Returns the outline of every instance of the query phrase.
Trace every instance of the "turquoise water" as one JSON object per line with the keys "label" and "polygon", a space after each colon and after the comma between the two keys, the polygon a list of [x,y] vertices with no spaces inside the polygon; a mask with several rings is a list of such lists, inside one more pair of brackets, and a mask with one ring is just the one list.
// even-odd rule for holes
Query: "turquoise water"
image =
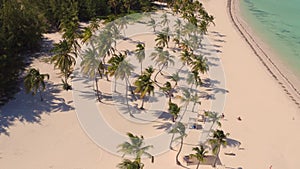
{"label": "turquoise water", "polygon": [[249,23],[256,34],[272,48],[275,52],[279,54],[280,59],[300,78],[300,0],[290,0],[286,1],[280,0],[241,0],[241,9],[243,18]]}

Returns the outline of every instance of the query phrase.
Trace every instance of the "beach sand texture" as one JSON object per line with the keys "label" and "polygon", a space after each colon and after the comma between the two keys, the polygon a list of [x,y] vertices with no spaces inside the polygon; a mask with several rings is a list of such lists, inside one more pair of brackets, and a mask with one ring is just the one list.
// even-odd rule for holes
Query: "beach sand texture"
{"label": "beach sand texture", "polygon": [[[300,114],[299,104],[299,97],[282,77],[278,79],[283,84],[279,84],[270,71],[276,73],[273,69],[269,71],[260,59],[256,55],[235,26],[231,19],[227,1],[216,1],[204,0],[203,3],[208,12],[215,17],[215,26],[211,26],[209,30],[209,41],[216,45],[219,51],[218,56],[220,57],[225,74],[227,92],[224,113],[226,119],[221,121],[223,130],[230,133],[229,139],[241,142],[240,148],[234,147],[234,141],[230,142],[229,146],[221,150],[220,157],[223,166],[218,168],[269,169],[271,165],[273,169],[297,169],[300,164],[298,158],[300,150],[298,144],[300,140]],[[47,64],[36,58],[32,66],[39,68],[41,72],[50,74],[49,89],[45,94],[45,103],[41,103],[38,97],[33,98],[22,91],[16,95],[16,99],[4,106],[0,111],[8,118],[0,119],[1,128],[6,125],[10,127],[6,131],[8,135],[2,132],[0,136],[0,169],[39,169],[43,168],[56,169],[113,169],[121,161],[120,157],[112,154],[98,147],[82,129],[76,115],[76,108],[73,101],[72,92],[61,91],[61,86],[57,86],[60,82],[57,71],[53,71],[53,65]],[[175,163],[176,151],[171,150],[155,157],[153,165],[148,159],[144,159],[145,168],[169,169],[182,168]],[[185,140],[185,144],[180,159],[185,155],[192,153],[191,148],[199,139],[199,132],[193,130]],[[122,124],[115,121],[112,125],[122,128]],[[209,109],[209,103],[204,103],[202,109]],[[55,41],[59,40],[59,35],[55,35]],[[232,153],[236,156],[225,155],[225,153]],[[206,165],[199,168],[213,168]],[[237,15],[236,11],[232,11],[233,16]],[[285,86],[290,95],[282,87]],[[189,169],[197,166],[188,166]],[[236,119],[241,116],[241,120]],[[151,132],[146,135],[151,136]],[[266,62],[267,66],[271,64]]]}

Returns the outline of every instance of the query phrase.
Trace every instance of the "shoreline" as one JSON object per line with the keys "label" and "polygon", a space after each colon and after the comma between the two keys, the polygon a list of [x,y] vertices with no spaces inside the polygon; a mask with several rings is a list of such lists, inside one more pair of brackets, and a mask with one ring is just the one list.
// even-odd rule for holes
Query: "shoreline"
{"label": "shoreline", "polygon": [[227,10],[230,19],[233,25],[240,35],[245,41],[263,65],[274,79],[279,84],[282,89],[293,103],[300,109],[300,92],[299,88],[297,88],[300,84],[299,79],[294,78],[290,77],[296,75],[289,73],[287,66],[279,64],[276,60],[280,58],[272,57],[273,53],[266,49],[268,44],[262,44],[263,42],[249,29],[247,24],[240,15],[239,8],[239,3],[235,0],[227,0]]}

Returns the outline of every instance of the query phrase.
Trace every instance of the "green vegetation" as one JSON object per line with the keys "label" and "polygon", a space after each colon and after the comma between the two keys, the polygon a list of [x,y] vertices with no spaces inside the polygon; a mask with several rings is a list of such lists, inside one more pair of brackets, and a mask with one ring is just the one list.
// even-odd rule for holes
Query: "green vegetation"
{"label": "green vegetation", "polygon": [[206,155],[208,152],[204,147],[205,146],[201,145],[198,147],[194,147],[192,150],[196,152],[194,154],[190,154],[191,157],[195,157],[198,161],[196,169],[198,169],[200,164],[200,162],[204,162],[204,159]]}
{"label": "green vegetation", "polygon": [[39,70],[32,68],[28,71],[28,72],[24,79],[24,83],[26,91],[26,93],[30,93],[31,91],[32,95],[38,94],[36,93],[39,92],[40,94],[40,98],[42,102],[43,100],[42,93],[45,89],[45,84],[44,80],[45,78],[49,79],[49,74],[40,74]]}
{"label": "green vegetation", "polygon": [[180,122],[176,122],[173,126],[171,130],[170,129],[169,133],[178,134],[178,135],[174,140],[174,141],[176,140],[180,140],[180,146],[176,156],[176,164],[181,165],[180,161],[179,160],[179,156],[181,152],[183,145],[183,139],[187,136],[186,131],[185,125],[184,124]]}
{"label": "green vegetation", "polygon": [[[13,98],[14,94],[18,91],[19,80],[25,67],[34,55],[34,53],[40,50],[42,38],[42,34],[45,33],[59,30],[63,32],[63,40],[55,45],[54,54],[55,58],[51,60],[61,72],[63,79],[63,85],[64,89],[71,89],[68,80],[74,64],[74,61],[79,49],[78,38],[82,38],[84,42],[88,41],[92,33],[96,28],[92,25],[84,31],[79,31],[79,21],[88,21],[93,20],[98,23],[96,18],[104,19],[115,18],[119,15],[121,16],[127,13],[132,13],[136,11],[150,11],[152,7],[151,1],[147,0],[86,0],[82,1],[76,0],[1,0],[0,3],[0,106],[9,100]],[[67,61],[65,65],[61,61]]]}
{"label": "green vegetation", "polygon": [[120,152],[124,153],[123,156],[123,157],[126,155],[131,155],[135,157],[134,161],[133,161],[126,159],[123,160],[122,163],[119,163],[118,166],[121,169],[142,169],[144,165],[141,160],[142,160],[142,156],[146,156],[150,158],[151,158],[152,163],[154,162],[154,158],[151,154],[147,152],[150,148],[153,148],[153,146],[151,145],[144,146],[144,137],[142,136],[139,137],[131,133],[127,133],[127,135],[129,138],[130,142],[127,142],[127,141],[123,143],[118,146]]}

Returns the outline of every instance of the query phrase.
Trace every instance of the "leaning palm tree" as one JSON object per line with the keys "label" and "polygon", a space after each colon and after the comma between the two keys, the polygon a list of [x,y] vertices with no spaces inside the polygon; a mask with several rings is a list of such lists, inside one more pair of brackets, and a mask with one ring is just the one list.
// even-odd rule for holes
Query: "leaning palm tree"
{"label": "leaning palm tree", "polygon": [[154,90],[153,81],[152,82],[151,77],[152,73],[143,73],[143,74],[138,77],[138,78],[134,83],[134,84],[136,87],[135,92],[140,94],[140,99],[141,97],[142,101],[140,109],[144,110],[142,109],[144,109],[143,105],[144,107],[145,96],[147,95],[154,94]]}
{"label": "leaning palm tree", "polygon": [[82,55],[82,59],[83,59],[80,64],[82,73],[90,78],[94,79],[95,83],[96,89],[95,89],[97,97],[99,102],[101,102],[101,98],[99,89],[98,84],[98,74],[101,78],[102,74],[102,71],[99,71],[99,66],[101,65],[101,61],[97,52],[93,45],[93,44],[90,46],[92,47],[85,50]]}
{"label": "leaning palm tree", "polygon": [[226,133],[226,134],[221,130],[217,130],[213,132],[213,135],[211,139],[209,139],[209,142],[211,146],[213,153],[216,157],[214,163],[213,162],[213,167],[216,167],[216,164],[219,157],[219,153],[221,148],[221,146],[226,147],[227,143],[227,136],[229,136],[229,133]]}
{"label": "leaning palm tree", "polygon": [[153,145],[150,145],[144,146],[144,137],[142,136],[139,137],[131,133],[127,133],[127,135],[129,138],[130,142],[127,142],[127,141],[119,145],[118,146],[119,149],[118,152],[122,152],[123,153],[123,157],[126,155],[132,155],[135,157],[135,161],[139,164],[141,164],[141,157],[144,155],[150,158],[151,158],[152,163],[154,161],[154,157],[148,152],[147,151],[151,148],[153,148]]}
{"label": "leaning palm tree", "polygon": [[205,111],[204,114],[208,120],[213,122],[212,126],[214,126],[214,124],[217,124],[218,127],[221,127],[221,124],[220,119],[224,118],[222,117],[223,116],[218,114],[220,113],[209,111]]}
{"label": "leaning palm tree", "polygon": [[180,122],[176,122],[173,126],[171,130],[170,129],[169,133],[178,134],[180,134],[173,140],[171,141],[179,140],[180,138],[180,147],[177,153],[176,158],[176,164],[181,165],[180,161],[179,160],[179,156],[182,149],[183,143],[184,136],[185,137],[187,136],[186,131],[185,125],[184,124]]}
{"label": "leaning palm tree", "polygon": [[132,161],[128,159],[123,159],[123,161],[116,166],[120,169],[143,169],[144,165],[144,164],[140,162],[135,160],[133,161]]}
{"label": "leaning palm tree", "polygon": [[44,80],[45,78],[49,79],[49,74],[40,74],[39,70],[35,69],[36,68],[31,68],[28,72],[24,79],[24,84],[26,91],[26,93],[30,93],[31,91],[32,95],[34,95],[38,92],[40,93],[40,97],[41,101],[43,101],[42,92],[46,89]]}
{"label": "leaning palm tree", "polygon": [[203,145],[200,145],[200,149],[199,147],[193,147],[193,148],[192,150],[196,152],[194,154],[190,154],[191,157],[195,157],[198,161],[196,169],[198,169],[200,164],[200,162],[204,162],[204,159],[206,155],[208,152],[209,151],[206,151]]}
{"label": "leaning palm tree", "polygon": [[180,107],[176,104],[171,102],[169,102],[169,106],[168,110],[170,114],[171,114],[173,118],[172,119],[173,122],[175,122],[175,120],[176,120],[178,116],[180,111]]}
{"label": "leaning palm tree", "polygon": [[135,51],[135,55],[139,62],[141,67],[141,75],[142,73],[142,63],[145,58],[145,45],[144,43],[140,43],[136,45],[137,49]]}
{"label": "leaning palm tree", "polygon": [[54,49],[53,47],[54,56],[50,59],[51,63],[54,63],[54,67],[60,69],[61,73],[64,78],[65,79],[62,79],[63,84],[63,88],[64,90],[68,90],[71,89],[71,85],[68,84],[68,80],[73,70],[73,66],[75,65],[76,61],[74,57],[76,55],[71,52],[71,47],[69,43],[65,40],[62,41],[61,40],[58,44],[54,44]]}
{"label": "leaning palm tree", "polygon": [[175,85],[173,87],[174,90],[178,84],[178,83],[180,79],[179,73],[177,72],[175,73],[173,73],[170,78],[171,80],[171,81],[175,82]]}
{"label": "leaning palm tree", "polygon": [[95,31],[99,29],[100,25],[100,21],[102,21],[96,18],[93,18],[90,23],[89,26],[85,27],[82,33],[81,34],[81,41],[83,44],[89,41],[93,35]]}
{"label": "leaning palm tree", "polygon": [[192,100],[192,95],[190,91],[186,88],[183,88],[182,91],[182,96],[179,98],[181,98],[181,102],[184,102],[185,107],[185,111],[186,111],[189,104]]}
{"label": "leaning palm tree", "polygon": [[156,49],[155,47],[155,52],[151,53],[152,60],[155,60],[156,63],[160,68],[156,74],[154,78],[155,83],[156,82],[156,78],[159,73],[170,64],[174,65],[175,63],[173,59],[174,59],[174,56],[172,55],[170,55],[169,51],[165,50],[164,52],[163,48],[157,47]]}

